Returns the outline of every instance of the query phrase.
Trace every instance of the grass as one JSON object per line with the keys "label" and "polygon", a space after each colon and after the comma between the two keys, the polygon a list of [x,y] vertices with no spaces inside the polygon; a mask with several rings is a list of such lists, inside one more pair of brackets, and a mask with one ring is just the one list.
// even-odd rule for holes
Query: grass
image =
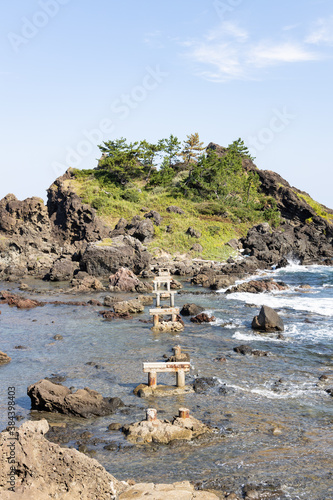
{"label": "grass", "polygon": [[[176,189],[172,190],[158,186],[151,190],[145,190],[142,182],[133,183],[125,190],[121,187],[109,183],[103,178],[95,178],[99,171],[91,170],[74,170],[75,178],[69,181],[71,187],[81,197],[83,202],[92,206],[105,223],[113,227],[118,221],[121,216],[129,221],[137,214],[143,216],[146,211],[155,210],[163,217],[160,226],[154,226],[155,231],[154,240],[146,245],[153,254],[162,250],[172,254],[181,254],[188,253],[194,244],[198,243],[203,247],[203,251],[199,254],[200,258],[224,261],[230,256],[234,254],[234,250],[226,244],[230,239],[243,237],[253,224],[264,220],[263,213],[253,211],[255,216],[249,217],[250,210],[243,206],[234,209],[226,210],[216,201],[198,199],[194,201],[180,194]],[[190,226],[201,233],[200,238],[193,238],[185,233]],[[179,206],[185,214],[169,213],[165,210],[172,205]],[[106,239],[100,245],[110,245]],[[193,257],[198,254],[192,251]],[[171,226],[171,230],[167,230],[167,226]],[[141,211],[144,206],[145,210]]]}
{"label": "grass", "polygon": [[[317,215],[332,223],[333,221],[333,214],[328,213],[322,205],[311,198],[311,197],[304,194],[298,193],[296,192],[297,196],[302,199],[315,211],[316,215]],[[308,219],[307,221],[310,223],[313,222]]]}

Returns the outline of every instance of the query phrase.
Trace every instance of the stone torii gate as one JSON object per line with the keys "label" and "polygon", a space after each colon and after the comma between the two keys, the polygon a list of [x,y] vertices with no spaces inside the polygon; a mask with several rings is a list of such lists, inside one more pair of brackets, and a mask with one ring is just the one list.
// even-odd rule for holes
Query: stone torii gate
{"label": "stone torii gate", "polygon": [[[158,276],[155,277],[153,281],[154,290],[153,291],[156,295],[156,308],[150,309],[149,313],[153,316],[154,328],[158,327],[159,325],[160,316],[162,316],[166,314],[170,314],[172,319],[171,320],[174,324],[179,313],[179,308],[174,306],[175,302],[174,297],[177,292],[171,289],[171,284],[172,278],[169,269],[161,269]],[[161,295],[166,294],[170,297],[170,307],[161,307]],[[162,284],[166,284],[166,292],[160,289]]]}

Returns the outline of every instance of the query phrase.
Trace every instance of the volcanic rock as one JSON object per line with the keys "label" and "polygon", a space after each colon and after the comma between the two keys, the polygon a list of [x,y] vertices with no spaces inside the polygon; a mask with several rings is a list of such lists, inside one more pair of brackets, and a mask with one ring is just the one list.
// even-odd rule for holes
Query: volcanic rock
{"label": "volcanic rock", "polygon": [[4,364],[10,362],[11,360],[11,358],[5,353],[1,351],[0,352],[0,364]]}
{"label": "volcanic rock", "polygon": [[110,291],[119,292],[136,292],[143,293],[152,291],[154,289],[150,283],[145,283],[139,280],[131,270],[121,267],[117,272],[109,277],[109,287]]}
{"label": "volcanic rock", "polygon": [[207,323],[215,321],[217,319],[213,316],[209,317],[206,313],[201,313],[191,318],[191,322],[199,324],[203,323]]}
{"label": "volcanic rock", "polygon": [[252,329],[268,332],[276,331],[280,331],[280,332],[284,331],[284,324],[282,320],[278,314],[274,310],[267,306],[262,306],[259,315],[254,317],[252,323]]}
{"label": "volcanic rock", "polygon": [[186,316],[194,316],[200,313],[204,310],[204,308],[193,303],[188,303],[183,306],[180,312],[181,315]]}
{"label": "volcanic rock", "polygon": [[226,291],[227,294],[239,292],[256,293],[262,293],[267,292],[287,290],[288,286],[282,282],[276,282],[272,279],[265,279],[261,280],[253,280],[246,282],[240,284],[231,288]]}
{"label": "volcanic rock", "polygon": [[74,393],[68,388],[59,384],[53,383],[45,379],[43,379],[38,382],[29,386],[27,390],[27,393],[31,400],[32,410],[54,412],[87,418],[94,416],[102,416],[114,413],[119,406],[124,406],[123,402],[118,398],[105,398],[97,392],[88,388],[83,389],[79,389]]}

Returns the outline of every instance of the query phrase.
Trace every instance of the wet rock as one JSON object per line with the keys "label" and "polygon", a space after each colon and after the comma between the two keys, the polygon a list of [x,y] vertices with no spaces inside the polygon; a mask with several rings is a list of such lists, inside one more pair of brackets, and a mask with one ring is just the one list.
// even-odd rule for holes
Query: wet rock
{"label": "wet rock", "polygon": [[156,443],[167,444],[175,440],[191,440],[205,433],[211,432],[210,428],[198,420],[191,416],[186,418],[174,417],[173,421],[155,419],[153,420],[145,420],[123,427],[123,431],[129,441],[139,444],[152,442]]}
{"label": "wet rock", "polygon": [[266,484],[255,485],[249,484],[244,486],[243,488],[244,500],[279,500],[282,496],[282,498],[286,498],[284,492],[277,486],[265,483]]}
{"label": "wet rock", "polygon": [[121,429],[122,428],[122,424],[118,423],[111,423],[110,425],[109,423],[108,430],[111,431],[117,431]]}
{"label": "wet rock", "polygon": [[154,297],[149,295],[141,295],[136,298],[136,299],[140,301],[144,306],[149,305],[153,305],[154,303]]}
{"label": "wet rock", "polygon": [[328,388],[330,389],[326,389],[326,391],[329,395],[333,397],[333,388]]}
{"label": "wet rock", "polygon": [[119,292],[137,292],[141,293],[150,292],[154,289],[150,283],[145,283],[139,280],[131,270],[122,267],[114,274],[109,277],[109,287],[110,291]]}
{"label": "wet rock", "polygon": [[216,387],[216,386],[220,385],[216,378],[212,377],[199,377],[201,378],[196,378],[193,384],[193,388],[196,393],[201,393],[205,392],[210,388]]}
{"label": "wet rock", "polygon": [[226,291],[227,294],[239,292],[240,293],[262,293],[267,292],[287,290],[289,287],[285,283],[281,282],[276,282],[272,279],[265,279],[261,280],[252,280],[238,285],[231,288]]}
{"label": "wet rock", "polygon": [[284,324],[282,320],[278,314],[274,310],[267,306],[262,306],[262,307],[258,316],[255,316],[252,322],[252,327],[254,330],[258,330],[266,332],[279,331],[281,332],[284,331]]}
{"label": "wet rock", "polygon": [[103,300],[103,305],[107,307],[112,307],[115,302],[117,302],[118,299],[116,297],[107,295],[109,296],[105,296]]}
{"label": "wet rock", "polygon": [[201,236],[201,232],[192,227],[189,227],[186,232],[186,234],[192,237],[196,238],[200,238]]}
{"label": "wet rock", "polygon": [[99,301],[95,299],[91,299],[86,303],[89,305],[100,307],[104,305]]}
{"label": "wet rock", "polygon": [[198,324],[212,322],[216,320],[215,316],[213,316],[209,317],[206,313],[201,313],[191,318],[191,322]]}
{"label": "wet rock", "polygon": [[260,357],[265,356],[269,356],[270,354],[269,352],[265,351],[257,350],[253,350],[250,346],[246,345],[239,345],[241,346],[234,347],[233,350],[237,353],[244,355],[252,355]]}
{"label": "wet rock", "polygon": [[9,363],[11,360],[11,358],[5,353],[1,351],[0,352],[0,364],[2,364]]}
{"label": "wet rock", "polygon": [[86,272],[84,278],[76,278],[71,281],[71,285],[73,286],[73,289],[79,292],[101,291],[105,290],[104,286],[103,285],[100,280],[92,276],[86,275]]}
{"label": "wet rock", "polygon": [[94,416],[99,416],[108,415],[114,413],[119,406],[124,406],[123,402],[118,398],[105,398],[97,392],[88,388],[80,389],[73,393],[70,389],[62,385],[53,383],[45,379],[43,379],[38,382],[28,387],[27,393],[31,400],[31,405],[33,410],[54,412],[87,418]]}
{"label": "wet rock", "polygon": [[144,311],[144,307],[143,303],[139,300],[137,299],[133,299],[133,300],[117,302],[113,306],[115,313],[120,314],[129,313],[133,314],[140,313]]}
{"label": "wet rock", "polygon": [[209,285],[210,289],[214,290],[218,290],[222,289],[227,288],[235,283],[236,278],[233,276],[217,276],[211,280]]}
{"label": "wet rock", "polygon": [[55,334],[57,335],[53,336],[53,339],[56,340],[63,340],[63,336],[59,334]]}
{"label": "wet rock", "polygon": [[178,332],[183,331],[184,327],[184,323],[183,323],[179,321],[160,321],[157,325],[152,327],[152,331],[162,333],[169,332]]}
{"label": "wet rock", "polygon": [[181,215],[185,213],[180,207],[176,206],[170,206],[166,208],[166,211],[169,213],[174,213],[181,214]]}
{"label": "wet rock", "polygon": [[180,312],[180,314],[183,316],[194,316],[200,313],[204,310],[204,308],[200,306],[193,303],[188,303],[184,305],[183,306]]}
{"label": "wet rock", "polygon": [[170,286],[171,290],[178,290],[183,288],[183,284],[182,286],[181,282],[177,281],[176,279],[172,279],[170,283]]}
{"label": "wet rock", "polygon": [[44,305],[44,303],[39,301],[30,299],[26,299],[18,295],[5,291],[0,291],[0,303],[5,304],[7,304],[11,306],[15,306],[20,309],[29,309]]}
{"label": "wet rock", "polygon": [[119,313],[118,313],[108,310],[104,310],[106,311],[100,311],[99,314],[101,314],[105,320],[122,319],[129,320],[134,318],[127,312]]}

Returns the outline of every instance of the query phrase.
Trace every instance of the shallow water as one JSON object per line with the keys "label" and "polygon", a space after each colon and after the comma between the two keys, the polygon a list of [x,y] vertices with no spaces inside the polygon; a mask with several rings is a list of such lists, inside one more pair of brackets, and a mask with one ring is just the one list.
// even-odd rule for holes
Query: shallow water
{"label": "shallow water", "polygon": [[[46,305],[29,311],[22,311],[2,305],[0,320],[0,349],[12,357],[12,362],[0,367],[1,386],[0,423],[3,429],[6,424],[6,394],[8,386],[16,386],[18,413],[29,418],[30,400],[26,394],[27,386],[51,374],[68,376],[65,385],[79,388],[87,386],[109,396],[119,396],[129,407],[129,414],[121,412],[111,416],[89,420],[65,419],[77,431],[89,430],[104,442],[87,446],[94,451],[94,457],[119,479],[133,478],[142,481],[169,482],[186,479],[193,481],[212,481],[228,490],[240,490],[241,484],[265,482],[280,485],[287,494],[281,498],[320,500],[333,498],[333,399],[325,391],[325,387],[319,381],[319,376],[333,370],[333,268],[316,266],[304,267],[293,266],[268,274],[291,285],[289,291],[270,294],[190,294],[193,288],[183,283],[188,294],[176,296],[176,304],[198,303],[217,317],[213,325],[194,325],[187,320],[184,332],[179,335],[155,335],[148,325],[138,320],[149,318],[148,309],[130,321],[105,321],[97,314],[100,308],[92,306],[83,307]],[[160,417],[171,419],[181,405],[190,408],[192,415],[218,428],[213,436],[190,443],[182,443],[169,446],[130,446],[120,432],[106,432],[107,426],[112,422],[129,423],[144,418],[146,407],[156,407]],[[142,361],[159,361],[178,342],[191,356],[192,370],[186,381],[191,382],[195,376],[216,376],[220,384],[206,393],[146,400],[135,397],[132,392],[135,386],[147,380],[142,368]],[[285,342],[253,333],[250,326],[252,319],[263,304],[275,307],[286,325]],[[269,351],[271,355],[266,357],[244,356],[234,353],[233,347],[246,343],[254,349]],[[175,384],[174,376],[167,374],[158,374],[158,383]],[[104,450],[105,442],[116,441],[117,451]],[[48,415],[49,422],[66,418]],[[54,341],[54,334],[63,334],[63,340]],[[49,294],[38,295],[38,299],[50,300]],[[74,300],[84,300],[93,296],[79,295]],[[214,360],[222,356],[227,358],[223,364]],[[299,289],[300,284],[309,284],[311,289]],[[73,300],[72,296],[58,295],[63,300]],[[10,285],[2,283],[0,289],[7,289]],[[94,298],[101,298],[106,294],[94,294]],[[14,349],[21,344],[28,349]],[[78,446],[74,439],[69,445]]]}

